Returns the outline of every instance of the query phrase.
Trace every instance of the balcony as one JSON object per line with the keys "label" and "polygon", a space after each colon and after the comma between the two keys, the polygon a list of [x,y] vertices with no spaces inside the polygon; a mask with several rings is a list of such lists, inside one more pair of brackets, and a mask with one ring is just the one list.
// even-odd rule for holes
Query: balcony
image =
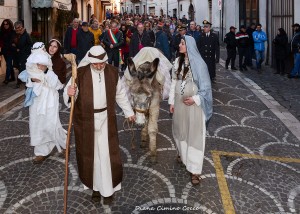
{"label": "balcony", "polygon": [[142,1],[140,0],[131,0],[132,3],[140,3]]}

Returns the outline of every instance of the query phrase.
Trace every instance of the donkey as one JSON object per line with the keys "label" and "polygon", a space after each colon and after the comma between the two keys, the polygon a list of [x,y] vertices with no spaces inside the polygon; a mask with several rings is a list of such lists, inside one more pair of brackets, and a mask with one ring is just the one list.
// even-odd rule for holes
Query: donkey
{"label": "donkey", "polygon": [[136,119],[135,124],[143,128],[141,132],[141,139],[142,141],[140,147],[145,148],[149,136],[149,148],[151,155],[151,162],[155,163],[157,159],[156,142],[156,137],[158,130],[158,126],[157,124],[159,115],[160,103],[162,97],[161,93],[162,87],[159,83],[156,78],[156,74],[159,62],[159,58],[155,58],[153,62],[146,62],[142,64],[136,69],[135,65],[133,61],[130,57],[128,60],[128,67],[129,73],[132,78],[132,83],[129,87],[129,91],[132,97],[132,106],[134,110],[136,115]]}

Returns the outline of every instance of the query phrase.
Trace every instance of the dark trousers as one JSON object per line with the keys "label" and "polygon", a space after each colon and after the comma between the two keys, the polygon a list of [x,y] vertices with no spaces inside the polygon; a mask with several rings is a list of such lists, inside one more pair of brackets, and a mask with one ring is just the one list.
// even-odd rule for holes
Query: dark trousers
{"label": "dark trousers", "polygon": [[276,61],[277,73],[284,74],[285,72],[285,60],[283,59],[276,59]]}
{"label": "dark trousers", "polygon": [[[17,62],[18,74],[19,74],[26,69],[26,62],[28,57],[24,56],[26,57],[21,56],[20,58],[20,54],[19,54],[16,60],[17,60]],[[22,84],[22,81],[21,80],[17,78],[17,83],[18,85]]]}
{"label": "dark trousers", "polygon": [[6,62],[6,75],[5,80],[7,80],[7,81],[11,79],[12,80],[16,79],[15,78],[13,67],[13,56],[9,55],[6,55],[5,53],[4,58]]}
{"label": "dark trousers", "polygon": [[127,53],[123,53],[123,58],[124,58],[123,62],[124,64],[122,66],[122,71],[124,71],[126,69],[127,65],[127,61],[129,57],[129,52]]}
{"label": "dark trousers", "polygon": [[246,48],[238,48],[239,58],[239,68],[243,68],[243,67],[245,68],[246,67],[246,63],[248,58],[248,50],[250,49]]}
{"label": "dark trousers", "polygon": [[251,67],[253,66],[252,61],[252,59],[256,59],[254,47],[250,46],[248,49],[247,57],[246,61],[247,59],[247,66]]}
{"label": "dark trousers", "polygon": [[116,51],[116,50],[112,51],[109,51],[108,54],[108,63],[111,64],[112,64],[113,61],[115,63],[113,64],[115,67],[119,67],[119,50]]}
{"label": "dark trousers", "polygon": [[234,68],[235,66],[236,52],[236,48],[232,49],[227,48],[227,55],[226,64],[226,68],[227,68],[231,60],[231,68]]}

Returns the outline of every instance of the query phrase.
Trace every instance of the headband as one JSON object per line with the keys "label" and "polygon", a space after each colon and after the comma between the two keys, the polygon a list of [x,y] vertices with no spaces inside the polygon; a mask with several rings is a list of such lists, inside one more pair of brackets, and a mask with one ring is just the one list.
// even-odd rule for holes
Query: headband
{"label": "headband", "polygon": [[52,39],[48,42],[51,43],[52,41],[56,41],[62,48],[62,44],[56,39]]}

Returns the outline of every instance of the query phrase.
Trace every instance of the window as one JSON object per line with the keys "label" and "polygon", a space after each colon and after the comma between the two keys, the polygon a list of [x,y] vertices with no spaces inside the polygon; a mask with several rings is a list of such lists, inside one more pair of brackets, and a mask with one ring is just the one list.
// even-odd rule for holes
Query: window
{"label": "window", "polygon": [[135,7],[136,11],[136,12],[134,13],[139,14],[139,6],[137,6]]}
{"label": "window", "polygon": [[177,17],[177,9],[173,9],[173,17]]}
{"label": "window", "polygon": [[4,0],[0,0],[0,6],[4,6],[5,2]]}
{"label": "window", "polygon": [[240,21],[240,25],[244,25],[248,26],[252,23],[259,23],[259,9],[258,4],[259,6],[259,0],[240,0],[239,9],[240,12],[239,17]]}
{"label": "window", "polygon": [[180,6],[180,11],[182,11],[182,3]]}

